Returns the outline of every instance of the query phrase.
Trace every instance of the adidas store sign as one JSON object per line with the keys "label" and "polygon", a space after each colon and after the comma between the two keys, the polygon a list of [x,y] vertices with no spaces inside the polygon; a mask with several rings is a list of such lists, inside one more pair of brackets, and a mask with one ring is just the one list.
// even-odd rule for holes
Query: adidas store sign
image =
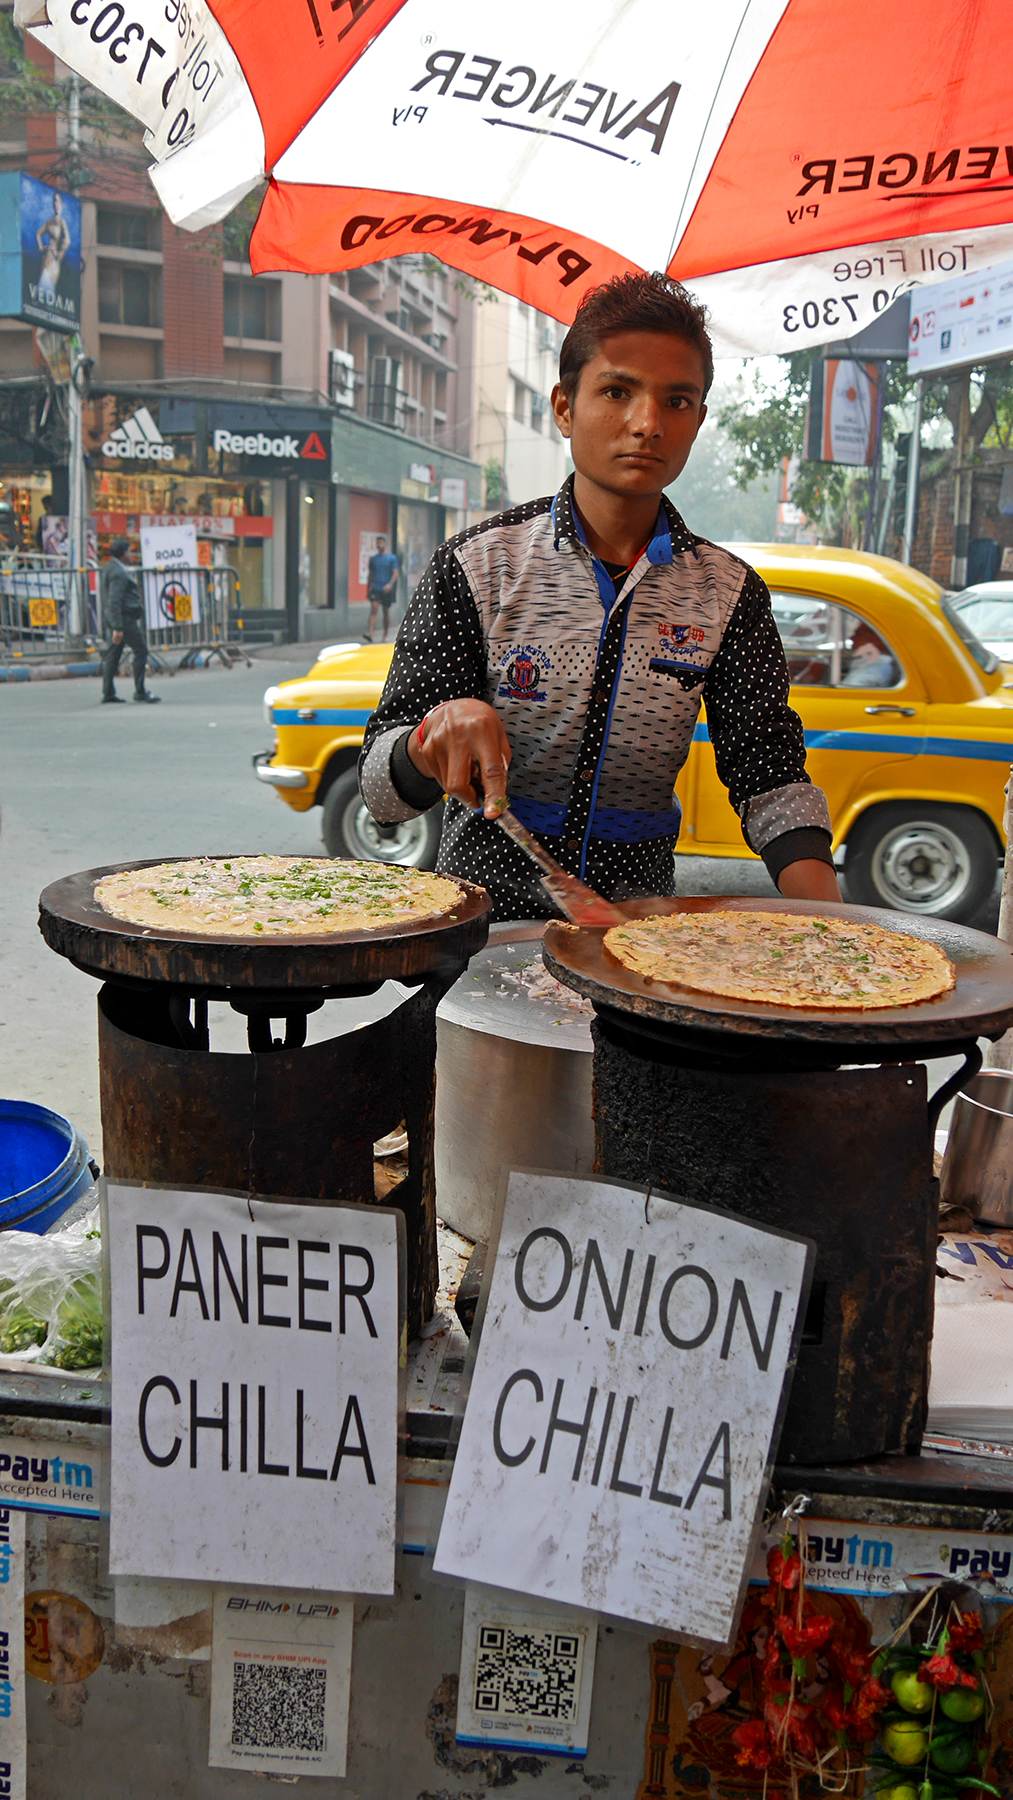
{"label": "adidas store sign", "polygon": [[163,438],[148,408],[142,405],[132,415],[114,430],[101,446],[104,457],[161,462],[172,462],[175,454],[174,447]]}

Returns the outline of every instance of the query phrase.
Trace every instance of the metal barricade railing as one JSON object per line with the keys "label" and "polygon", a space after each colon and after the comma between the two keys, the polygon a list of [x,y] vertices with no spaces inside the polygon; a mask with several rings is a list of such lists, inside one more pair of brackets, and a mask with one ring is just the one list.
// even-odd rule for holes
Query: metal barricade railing
{"label": "metal barricade railing", "polygon": [[[73,643],[78,653],[100,633],[97,565],[92,562],[73,572],[62,557],[42,553],[3,551],[0,555],[0,660],[45,659],[66,656]],[[72,637],[72,593],[75,577],[81,604],[79,627]]]}
{"label": "metal barricade railing", "polygon": [[184,653],[174,666],[185,667],[202,655],[214,655],[227,664],[249,660],[229,622],[240,610],[240,590],[237,572],[232,566],[217,567],[195,566],[160,570],[144,569],[138,570],[144,597],[149,654],[157,666],[168,667],[160,653],[169,649],[182,649]]}

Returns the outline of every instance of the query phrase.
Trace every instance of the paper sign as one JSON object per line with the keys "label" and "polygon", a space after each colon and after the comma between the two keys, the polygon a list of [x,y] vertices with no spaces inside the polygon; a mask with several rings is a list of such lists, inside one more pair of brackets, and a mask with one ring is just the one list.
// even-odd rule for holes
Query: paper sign
{"label": "paper sign", "polygon": [[512,1601],[500,1593],[469,1587],[465,1603],[456,1732],[456,1742],[510,1749],[522,1745],[534,1753],[586,1757],[598,1625],[584,1616],[567,1614],[532,1601]]}
{"label": "paper sign", "polygon": [[0,1437],[0,1505],[28,1510],[95,1517],[100,1516],[99,1498],[105,1452],[96,1446],[64,1441]]}
{"label": "paper sign", "polygon": [[435,1563],[437,1571],[628,1619],[715,1644],[729,1642],[750,1568],[772,1445],[794,1350],[796,1318],[812,1248],[803,1241],[700,1207],[594,1179],[514,1172],[509,1177],[501,1235]]}
{"label": "paper sign", "polygon": [[0,1507],[0,1792],[14,1800],[26,1800],[26,1733],[24,1656],[25,1644],[25,1513]]}
{"label": "paper sign", "polygon": [[103,1242],[109,1246],[112,1311],[111,1573],[383,1594],[393,1590],[397,1468],[400,1213],[375,1206],[312,1206],[110,1183]]}
{"label": "paper sign", "polygon": [[168,526],[141,527],[140,537],[147,625],[150,630],[166,629],[178,624],[200,622],[200,577],[194,572],[198,564],[196,526],[193,522]]}
{"label": "paper sign", "polygon": [[[1013,1536],[961,1530],[886,1526],[876,1522],[850,1522],[805,1518],[806,1585],[824,1591],[862,1595],[919,1592],[945,1578],[975,1587],[983,1598],[1013,1603]],[[758,1549],[753,1570],[753,1580],[767,1582],[766,1553],[779,1541],[780,1531],[775,1531]]]}
{"label": "paper sign", "polygon": [[346,1768],[353,1618],[353,1605],[332,1595],[280,1589],[227,1587],[216,1590],[213,1607],[209,1766],[288,1776],[344,1776]]}

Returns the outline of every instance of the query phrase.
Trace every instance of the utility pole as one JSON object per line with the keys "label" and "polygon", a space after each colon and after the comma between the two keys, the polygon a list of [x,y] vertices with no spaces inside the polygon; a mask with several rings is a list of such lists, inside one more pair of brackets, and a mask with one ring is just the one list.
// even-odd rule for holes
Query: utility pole
{"label": "utility pole", "polygon": [[921,431],[925,383],[925,378],[920,376],[916,383],[914,399],[914,410],[911,428],[901,559],[903,563],[910,565],[917,528],[917,516],[920,470]]}
{"label": "utility pole", "polygon": [[[79,644],[84,635],[86,616],[86,589],[87,534],[83,437],[83,390],[87,380],[88,363],[79,337],[75,335],[70,342],[70,377],[67,389],[67,411],[69,444],[68,493],[68,633],[72,643]],[[68,118],[68,148],[71,160],[72,179],[77,176],[80,160],[80,77],[75,73],[71,73]]]}
{"label": "utility pole", "polygon": [[970,368],[966,368],[960,376],[960,398],[959,423],[956,435],[956,452],[957,462],[954,498],[954,533],[951,566],[951,586],[958,590],[967,586],[967,566],[972,503],[972,486],[970,412]]}

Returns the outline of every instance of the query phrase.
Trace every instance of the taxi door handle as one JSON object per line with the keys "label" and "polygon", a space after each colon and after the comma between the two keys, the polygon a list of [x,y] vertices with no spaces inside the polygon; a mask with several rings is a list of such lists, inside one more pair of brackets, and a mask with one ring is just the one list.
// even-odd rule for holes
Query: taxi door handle
{"label": "taxi door handle", "polygon": [[897,704],[880,704],[878,705],[868,705],[863,709],[867,715],[893,714],[908,717],[916,716],[916,708],[912,706],[905,706]]}

